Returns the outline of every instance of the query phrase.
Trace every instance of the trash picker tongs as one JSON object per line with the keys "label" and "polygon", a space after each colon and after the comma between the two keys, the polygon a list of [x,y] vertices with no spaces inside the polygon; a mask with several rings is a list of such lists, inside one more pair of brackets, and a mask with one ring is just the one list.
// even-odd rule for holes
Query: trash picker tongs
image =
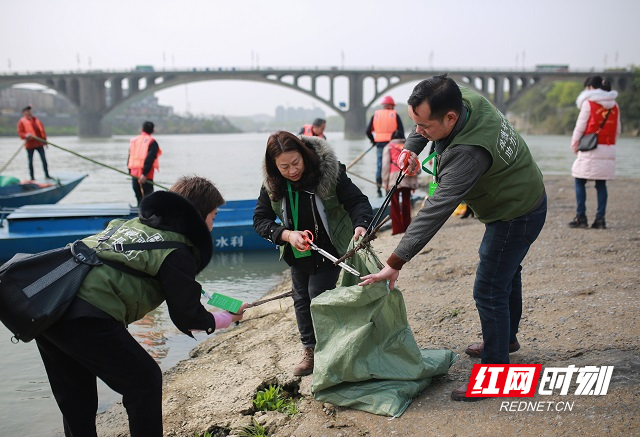
{"label": "trash picker tongs", "polygon": [[[391,217],[387,215],[383,220],[382,218],[383,214],[390,202],[400,183],[407,174],[406,170],[409,166],[405,166],[405,169],[401,170],[394,184],[387,194],[380,207],[374,216],[362,239],[358,243],[355,247],[348,251],[345,255],[334,262],[335,266],[351,257],[359,250],[365,247],[368,247],[368,243],[376,238],[376,234],[379,230]],[[416,174],[419,169],[418,165],[416,172],[410,175],[412,176]],[[409,157],[407,157],[408,162]]]}

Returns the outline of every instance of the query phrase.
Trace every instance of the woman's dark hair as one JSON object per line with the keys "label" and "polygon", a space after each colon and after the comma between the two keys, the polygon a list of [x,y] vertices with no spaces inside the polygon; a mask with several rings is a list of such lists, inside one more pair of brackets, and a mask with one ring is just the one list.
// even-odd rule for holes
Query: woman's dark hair
{"label": "woman's dark hair", "polygon": [[603,80],[601,76],[591,76],[586,79],[584,83],[584,87],[586,87],[590,86],[597,89],[601,89],[602,88]]}
{"label": "woman's dark hair", "polygon": [[222,195],[213,183],[209,180],[205,178],[196,176],[183,176],[175,183],[171,187],[169,191],[179,194],[188,199],[192,202],[202,217],[206,218],[209,213],[220,206],[224,205],[225,201]]}
{"label": "woman's dark hair", "polygon": [[460,89],[454,80],[448,77],[446,73],[445,74],[434,76],[428,79],[421,81],[413,90],[407,102],[415,114],[418,106],[426,101],[429,105],[431,111],[430,120],[443,120],[446,114],[450,111],[460,114],[462,109],[462,97]]}
{"label": "woman's dark hair", "polygon": [[272,200],[277,201],[283,197],[286,189],[286,180],[282,175],[275,162],[277,157],[286,152],[298,151],[302,156],[304,164],[304,171],[300,180],[291,183],[295,188],[316,186],[320,176],[319,165],[317,154],[310,147],[306,145],[295,135],[289,132],[283,131],[277,131],[268,138],[265,157],[266,182],[271,194]]}
{"label": "woman's dark hair", "polygon": [[611,88],[611,84],[608,80],[604,79],[603,78],[601,89],[602,89],[605,91],[611,91],[612,87]]}
{"label": "woman's dark hair", "polygon": [[399,130],[397,130],[392,133],[391,138],[392,140],[395,139],[405,140],[405,136],[404,133]]}

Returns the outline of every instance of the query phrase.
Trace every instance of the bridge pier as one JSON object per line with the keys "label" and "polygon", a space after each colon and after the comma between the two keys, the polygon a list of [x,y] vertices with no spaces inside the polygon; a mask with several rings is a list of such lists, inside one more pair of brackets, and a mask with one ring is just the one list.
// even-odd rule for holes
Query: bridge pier
{"label": "bridge pier", "polygon": [[102,121],[106,104],[106,91],[102,80],[90,78],[82,78],[79,82],[79,92],[78,137],[107,137],[111,136],[111,131],[110,127],[104,126]]}
{"label": "bridge pier", "polygon": [[352,108],[344,114],[345,118],[345,122],[344,133],[345,139],[361,139],[366,136],[365,132],[367,124],[366,115],[366,109],[363,105],[361,108]]}
{"label": "bridge pier", "polygon": [[[345,139],[361,139],[366,136],[365,132],[367,124],[366,115],[366,108],[363,102],[363,87],[362,85],[365,75],[361,74],[351,74],[349,77],[349,110],[344,113],[345,124],[344,133]],[[333,89],[332,94],[333,99]]]}
{"label": "bridge pier", "polygon": [[109,137],[111,136],[111,125],[106,122],[103,122],[101,114],[88,112],[87,111],[78,113],[78,136],[82,138]]}

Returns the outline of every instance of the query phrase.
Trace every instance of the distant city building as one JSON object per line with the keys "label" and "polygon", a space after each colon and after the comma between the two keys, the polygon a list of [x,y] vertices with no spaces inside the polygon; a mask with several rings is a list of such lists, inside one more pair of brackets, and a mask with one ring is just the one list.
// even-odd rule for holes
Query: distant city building
{"label": "distant city building", "polygon": [[44,115],[64,114],[63,116],[67,117],[71,114],[77,114],[77,111],[71,103],[65,98],[59,96],[55,93],[50,91],[36,90],[32,89],[12,87],[13,88],[5,88],[0,90],[0,112],[4,115],[21,115],[21,108],[29,105],[33,106],[35,114],[40,117]]}
{"label": "distant city building", "polygon": [[303,123],[310,123],[316,118],[326,118],[323,110],[319,108],[311,108],[311,109],[299,107],[289,107],[277,106],[275,112],[275,122],[280,123],[296,122]]}

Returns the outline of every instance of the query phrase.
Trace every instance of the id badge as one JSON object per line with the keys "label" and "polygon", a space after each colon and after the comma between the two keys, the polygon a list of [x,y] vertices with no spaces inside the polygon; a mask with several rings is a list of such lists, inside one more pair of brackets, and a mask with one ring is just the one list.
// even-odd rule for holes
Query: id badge
{"label": "id badge", "polygon": [[429,185],[429,189],[428,194],[429,192],[429,197],[433,196],[438,186],[439,185],[435,182],[430,182]]}
{"label": "id badge", "polygon": [[311,250],[301,251],[300,251],[296,248],[293,246],[291,246],[291,248],[293,252],[294,258],[299,259],[297,258],[302,258],[306,257],[311,256]]}

